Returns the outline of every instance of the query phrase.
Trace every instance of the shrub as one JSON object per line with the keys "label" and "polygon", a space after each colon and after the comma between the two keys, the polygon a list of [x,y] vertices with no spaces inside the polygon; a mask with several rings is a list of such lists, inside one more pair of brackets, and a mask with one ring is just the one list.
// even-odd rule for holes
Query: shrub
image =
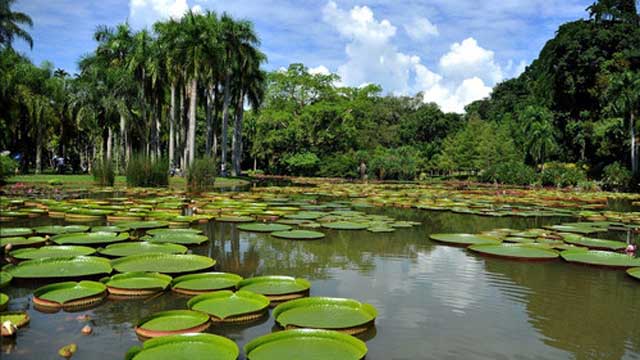
{"label": "shrub", "polygon": [[214,158],[210,157],[204,157],[206,158],[195,159],[193,163],[187,168],[186,179],[187,177],[187,190],[191,192],[200,192],[209,190],[213,188],[217,174],[217,164]]}
{"label": "shrub", "polygon": [[327,157],[322,160],[318,173],[319,176],[324,177],[338,177],[354,179],[359,177],[359,162],[355,155],[351,153],[343,153]]}
{"label": "shrub", "polygon": [[247,170],[246,172],[247,176],[251,177],[259,175],[264,175],[265,172],[263,170],[257,169],[255,170]]}
{"label": "shrub", "polygon": [[97,160],[93,162],[92,170],[92,174],[94,179],[94,183],[99,186],[113,186],[115,179],[115,172],[113,162],[109,160]]}
{"label": "shrub", "polygon": [[496,182],[501,184],[516,185],[529,185],[536,182],[536,174],[534,169],[521,162],[515,161],[496,164],[483,171],[480,177],[480,181],[487,182]]}
{"label": "shrub", "polygon": [[586,172],[581,168],[575,164],[555,163],[545,164],[544,170],[540,174],[541,185],[546,186],[555,186],[559,187],[576,186],[580,183],[587,181]]}
{"label": "shrub", "polygon": [[632,181],[632,176],[631,171],[624,166],[618,162],[609,165],[604,168],[602,180],[602,185],[605,190],[612,191],[616,191],[620,192],[630,190]]}
{"label": "shrub", "polygon": [[126,170],[126,180],[128,186],[145,187],[152,187],[167,186],[169,182],[169,164],[168,160],[163,158],[155,159],[141,155],[135,155],[128,162]]}
{"label": "shrub", "polygon": [[296,175],[309,176],[313,175],[318,166],[320,160],[316,154],[311,152],[305,152],[303,153],[299,153],[287,156],[284,161],[287,166],[290,175]]}
{"label": "shrub", "polygon": [[408,180],[412,180],[417,177],[422,163],[421,159],[422,155],[419,150],[411,146],[403,146],[398,148],[389,148],[377,147],[370,158],[369,164],[369,171],[374,174],[381,180],[387,179]]}
{"label": "shrub", "polygon": [[0,183],[4,183],[5,180],[10,176],[14,174],[14,172],[18,165],[15,161],[8,156],[6,155],[0,155]]}

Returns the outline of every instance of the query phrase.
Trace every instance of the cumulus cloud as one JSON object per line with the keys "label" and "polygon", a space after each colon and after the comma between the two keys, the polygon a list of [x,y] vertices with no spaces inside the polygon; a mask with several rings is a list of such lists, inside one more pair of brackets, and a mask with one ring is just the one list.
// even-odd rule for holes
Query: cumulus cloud
{"label": "cumulus cloud", "polygon": [[439,31],[437,26],[430,22],[427,18],[421,17],[417,17],[410,23],[403,26],[407,34],[412,40],[416,41],[420,41],[425,39],[431,36],[439,36]]}
{"label": "cumulus cloud", "polygon": [[327,75],[331,74],[330,70],[326,67],[324,65],[320,65],[320,66],[309,68],[309,73],[314,75],[316,74]]}
{"label": "cumulus cloud", "polygon": [[[130,0],[129,5],[129,21],[134,28],[141,28],[151,26],[155,21],[172,18],[177,19],[181,18],[190,8],[187,0]],[[196,12],[201,12],[202,10],[201,5],[195,5],[192,10]]]}
{"label": "cumulus cloud", "polygon": [[[465,104],[490,96],[492,86],[523,69],[523,62],[515,68],[512,63],[505,69],[496,62],[494,52],[480,46],[476,40],[471,37],[452,44],[447,52],[440,58],[436,72],[425,66],[419,56],[400,52],[394,40],[397,30],[389,20],[376,18],[372,10],[365,6],[356,6],[347,11],[339,8],[334,1],[329,1],[323,9],[323,19],[335,29],[347,42],[345,49],[347,61],[337,68],[344,84],[351,86],[360,86],[367,83],[378,83],[386,90],[395,94],[409,95],[421,92],[425,102],[436,102],[443,111],[463,113]],[[415,21],[421,26],[404,26],[410,37],[420,38],[437,34],[437,28],[424,18]]]}

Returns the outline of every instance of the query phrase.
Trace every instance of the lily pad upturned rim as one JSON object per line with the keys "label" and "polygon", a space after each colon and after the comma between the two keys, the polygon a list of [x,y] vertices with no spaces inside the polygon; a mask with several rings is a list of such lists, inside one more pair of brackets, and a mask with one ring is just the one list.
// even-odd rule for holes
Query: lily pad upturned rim
{"label": "lily pad upturned rim", "polygon": [[459,233],[436,233],[429,236],[431,240],[456,246],[465,246],[483,244],[497,244],[502,243],[500,239],[490,236],[477,234]]}
{"label": "lily pad upturned rim", "polygon": [[[73,245],[54,245],[52,246],[45,246],[37,248],[23,248],[14,250],[9,253],[10,257],[21,260],[28,260],[46,258],[81,256],[87,256],[95,254],[96,250],[93,248],[87,246]],[[43,255],[50,251],[57,251],[55,250],[74,252],[70,254],[64,254],[52,253],[55,255]]]}
{"label": "lily pad upturned rim", "polygon": [[322,232],[307,230],[289,230],[291,231],[272,232],[270,235],[274,237],[279,238],[293,240],[312,240],[321,239],[327,236]]}
{"label": "lily pad upturned rim", "polygon": [[[180,309],[178,310],[170,310],[158,312],[150,315],[140,320],[135,327],[136,334],[144,338],[154,338],[162,336],[167,336],[190,333],[198,333],[204,331],[209,328],[211,323],[209,315],[198,311]],[[151,329],[145,328],[145,324],[152,320],[165,317],[174,317],[176,316],[186,317],[188,316],[194,319],[195,325],[180,329]]]}
{"label": "lily pad upturned rim", "polygon": [[[51,284],[43,286],[35,290],[33,294],[33,301],[36,306],[55,309],[60,308],[86,306],[102,301],[107,295],[106,286],[100,282],[83,280],[78,282],[71,281]],[[46,298],[47,294],[54,292],[63,291],[67,289],[76,289],[81,288],[87,292],[81,296],[77,296],[61,301]]]}
{"label": "lily pad upturned rim", "polygon": [[[90,256],[77,256],[75,257],[69,257],[51,258],[37,259],[24,261],[16,265],[8,265],[3,270],[7,271],[15,278],[35,279],[42,278],[77,278],[86,276],[90,276],[102,274],[109,274],[113,271],[109,260],[100,257]],[[84,271],[77,271],[71,274],[65,273],[47,271],[46,273],[38,274],[40,273],[33,274],[33,270],[29,271],[32,268],[37,268],[48,265],[59,264],[65,265],[69,263],[85,263],[94,266],[90,269],[88,268]],[[59,270],[59,266],[54,267]]]}
{"label": "lily pad upturned rim", "polygon": [[288,231],[292,229],[292,227],[288,225],[284,224],[272,223],[248,223],[242,224],[237,226],[237,229],[241,231],[261,233],[267,233],[279,231]]}
{"label": "lily pad upturned rim", "polygon": [[[188,250],[188,248],[180,244],[166,243],[154,243],[141,241],[143,242],[126,242],[110,244],[104,248],[100,248],[96,251],[102,255],[113,257],[121,257],[154,253],[179,254],[185,254]],[[146,246],[155,250],[144,251],[131,253],[119,252],[122,250],[131,248],[133,249],[145,247]],[[171,249],[173,251],[163,251]],[[165,250],[158,250],[162,248]]]}
{"label": "lily pad upturned rim", "polygon": [[640,280],[640,267],[634,267],[636,268],[631,268],[626,271],[628,275],[638,280]]}
{"label": "lily pad upturned rim", "polygon": [[284,291],[262,292],[249,289],[247,290],[267,296],[272,301],[279,301],[287,299],[291,297],[291,295],[304,294],[308,294],[312,284],[308,280],[301,278],[296,278],[288,276],[270,275],[266,276],[260,276],[244,279],[237,284],[237,289],[242,290],[254,284],[269,282],[276,282],[281,283],[285,282],[295,284],[299,289],[288,291]]}
{"label": "lily pad upturned rim", "polygon": [[[188,343],[190,348],[198,343],[202,344],[211,345],[215,348],[228,354],[228,357],[223,357],[218,352],[219,360],[236,360],[239,355],[239,349],[236,343],[226,337],[205,333],[193,333],[187,334],[164,336],[151,339],[143,343],[142,347],[136,346],[130,348],[125,357],[125,360],[135,360],[140,358],[147,359],[153,359],[154,357],[150,355],[146,357],[143,357],[146,350],[150,352],[154,351],[168,355],[167,359],[171,358],[170,353],[172,344]],[[177,351],[183,351],[184,347],[178,347]],[[206,360],[203,358],[193,358],[193,360]]]}
{"label": "lily pad upturned rim", "polygon": [[[191,254],[172,254],[150,253],[148,254],[132,255],[115,259],[111,261],[112,267],[119,272],[157,272],[165,274],[171,274],[186,273],[203,270],[213,267],[216,263],[216,261],[206,256]],[[157,260],[169,259],[181,262],[199,262],[200,264],[196,266],[195,265],[188,268],[174,269],[169,269],[161,267],[158,268]],[[139,266],[138,267],[127,265],[137,261],[145,261],[150,265],[146,267]]]}
{"label": "lily pad upturned rim", "polygon": [[[360,302],[354,299],[325,297],[308,297],[289,301],[276,306],[273,312],[273,316],[278,324],[285,329],[298,328],[311,328],[342,331],[351,334],[357,334],[365,331],[373,325],[378,314],[376,309],[372,305]],[[290,322],[284,322],[281,317],[289,311],[301,307],[317,307],[321,308],[336,307],[346,307],[362,313],[367,320],[361,323],[341,324],[335,324],[331,326],[326,326],[320,327],[310,323],[305,324],[294,321]]]}
{"label": "lily pad upturned rim", "polygon": [[568,262],[599,267],[610,268],[626,269],[640,266],[640,258],[635,258],[628,255],[619,253],[599,250],[591,250],[587,251],[581,250],[567,250],[560,253],[561,257]]}
{"label": "lily pad upturned rim", "polygon": [[0,271],[0,288],[3,288],[10,284],[10,283],[13,278],[13,277],[10,272],[4,271]]}
{"label": "lily pad upturned rim", "polygon": [[[126,273],[120,273],[101,280],[107,286],[108,292],[115,295],[132,296],[144,296],[157,293],[165,290],[170,284],[172,280],[172,277],[168,275],[155,272],[130,272]],[[123,283],[134,279],[154,280],[152,284],[146,284],[142,286],[136,284],[135,286]]]}
{"label": "lily pad upturned rim", "polygon": [[21,319],[20,321],[16,323],[12,323],[18,328],[20,328],[26,325],[30,322],[30,317],[27,311],[9,311],[7,312],[1,312],[0,314],[0,323],[5,321],[7,320],[1,320],[3,317],[10,316],[14,317],[18,315]]}
{"label": "lily pad upturned rim", "polygon": [[[257,319],[263,316],[268,310],[271,301],[263,295],[248,291],[240,290],[236,292],[229,290],[224,290],[198,295],[192,298],[187,303],[187,307],[190,309],[200,311],[209,314],[213,322],[243,322]],[[211,300],[220,300],[229,299],[233,297],[241,298],[257,303],[257,306],[249,311],[236,312],[223,316],[211,312],[204,309],[195,309],[199,303],[205,302]]]}
{"label": "lily pad upturned rim", "polygon": [[[206,272],[204,273],[200,273],[184,275],[174,278],[172,282],[172,291],[183,294],[190,295],[195,295],[217,291],[235,289],[238,283],[243,279],[240,275],[224,272]],[[212,277],[229,279],[233,284],[233,285],[217,288],[212,288],[202,289],[190,287],[185,287],[184,283],[189,281],[208,278]]]}
{"label": "lily pad upturned rim", "polygon": [[467,248],[474,252],[489,256],[503,258],[518,260],[533,261],[555,260],[559,258],[560,254],[556,251],[539,247],[535,247],[529,244],[483,244],[479,245],[472,245]]}
{"label": "lily pad upturned rim", "polygon": [[[316,329],[292,329],[268,334],[261,336],[250,341],[243,347],[248,360],[280,360],[269,357],[256,357],[251,355],[255,351],[259,351],[260,347],[267,345],[272,346],[281,341],[300,339],[303,340],[313,338],[322,341],[322,340],[343,343],[345,347],[349,347],[354,354],[354,358],[349,360],[356,360],[363,359],[366,355],[368,351],[366,344],[361,340],[355,337],[336,331]],[[330,356],[334,354],[326,354]]]}

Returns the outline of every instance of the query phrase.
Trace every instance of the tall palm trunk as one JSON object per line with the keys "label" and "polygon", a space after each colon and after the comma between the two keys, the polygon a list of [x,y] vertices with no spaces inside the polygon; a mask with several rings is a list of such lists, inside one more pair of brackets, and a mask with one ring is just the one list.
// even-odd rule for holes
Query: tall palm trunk
{"label": "tall palm trunk", "polygon": [[230,73],[228,70],[225,76],[224,93],[223,113],[223,117],[221,133],[221,176],[225,177],[226,175],[227,144],[228,122],[229,111],[230,95]]}
{"label": "tall palm trunk", "polygon": [[212,110],[215,101],[214,98],[213,86],[209,86],[209,87],[206,91],[206,127],[207,125],[206,132],[206,152],[207,156],[211,156],[212,144],[212,138],[213,132],[212,125],[213,121],[212,116]]}
{"label": "tall palm trunk", "polygon": [[42,149],[41,128],[40,121],[38,121],[36,137],[36,167],[35,172],[36,174],[40,174],[42,169],[41,161],[42,157]]}
{"label": "tall palm trunk", "polygon": [[217,81],[214,88],[213,120],[212,137],[212,156],[216,159],[218,148],[218,126],[219,122],[218,120],[218,116],[220,105],[219,87]]}
{"label": "tall palm trunk", "polygon": [[[119,126],[120,130],[119,142],[120,142],[119,146],[120,150],[118,159],[122,162],[122,167],[126,169],[126,164],[128,160],[127,156],[128,148],[126,133],[126,119],[121,114],[120,118],[120,122]],[[124,159],[123,157],[124,154]]]}
{"label": "tall palm trunk", "polygon": [[195,158],[195,140],[196,118],[197,94],[197,73],[194,73],[190,86],[190,101],[189,114],[188,139],[189,150],[188,155],[188,165],[192,164]]}
{"label": "tall palm trunk", "polygon": [[112,158],[112,151],[113,135],[113,131],[111,127],[108,127],[107,132],[107,138],[106,151],[105,158],[107,162],[110,162]]}
{"label": "tall palm trunk", "polygon": [[174,165],[175,146],[174,135],[174,130],[176,107],[175,108],[176,98],[176,86],[174,82],[172,82],[170,92],[171,92],[170,107],[169,130],[169,153],[168,157],[170,166],[173,167]]}
{"label": "tall palm trunk", "polygon": [[233,172],[233,176],[241,176],[241,167],[242,145],[242,132],[243,110],[244,95],[241,90],[238,100],[235,115],[234,129],[232,143],[232,156]]}
{"label": "tall palm trunk", "polygon": [[631,146],[631,157],[632,173],[635,175],[637,172],[637,160],[636,145],[635,122],[635,116],[633,112],[631,112],[630,117],[630,124]]}

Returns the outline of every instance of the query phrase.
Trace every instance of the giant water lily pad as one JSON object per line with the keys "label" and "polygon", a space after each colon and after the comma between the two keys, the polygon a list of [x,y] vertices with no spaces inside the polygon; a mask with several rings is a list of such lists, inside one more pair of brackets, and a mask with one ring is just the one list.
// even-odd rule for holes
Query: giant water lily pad
{"label": "giant water lily pad", "polygon": [[238,229],[242,231],[253,232],[268,232],[283,231],[287,231],[292,229],[292,227],[288,225],[275,223],[252,223],[250,224],[243,224],[238,226]]}
{"label": "giant water lily pad", "polygon": [[125,241],[129,239],[129,234],[125,232],[124,233],[104,232],[93,232],[89,233],[78,233],[57,235],[51,238],[52,241],[59,245],[74,244],[82,245],[95,244],[105,244]]}
{"label": "giant water lily pad", "polygon": [[6,227],[2,226],[4,227],[0,227],[0,237],[12,237],[27,236],[33,234],[33,230],[29,228],[12,228]]}
{"label": "giant water lily pad", "polygon": [[39,288],[34,291],[33,303],[38,306],[48,308],[75,307],[82,306],[86,306],[97,303],[103,300],[107,294],[105,285],[99,282],[91,281],[81,281],[79,282],[64,282],[47,285]]}
{"label": "giant water lily pad", "polygon": [[67,226],[55,225],[51,225],[49,226],[41,226],[34,229],[35,233],[41,235],[56,235],[68,233],[74,233],[85,232],[89,230],[89,226],[79,225],[71,225]]}
{"label": "giant water lily pad", "polygon": [[144,343],[142,348],[137,346],[130,349],[125,356],[125,360],[232,360],[236,360],[239,354],[239,350],[236,344],[232,341],[221,336],[210,334],[199,334],[188,334],[165,336],[149,340]]}
{"label": "giant water lily pad", "polygon": [[193,233],[184,232],[182,233],[163,233],[150,237],[144,237],[144,240],[155,243],[171,243],[187,245],[198,245],[203,243],[209,240],[207,236],[202,235]]}
{"label": "giant water lily pad", "polygon": [[627,270],[627,273],[632,277],[636,279],[640,280],[640,267],[636,267],[638,268],[632,268]]}
{"label": "giant water lily pad", "polygon": [[0,311],[4,311],[7,307],[10,298],[7,294],[1,293],[0,294]]}
{"label": "giant water lily pad", "polygon": [[103,258],[88,256],[77,256],[79,257],[55,258],[49,258],[24,261],[17,265],[8,265],[4,270],[9,272],[14,278],[29,278],[33,279],[42,278],[66,278],[79,277],[111,273],[112,269],[109,261]]}
{"label": "giant water lily pad", "polygon": [[559,232],[564,232],[582,234],[590,234],[600,232],[606,232],[608,227],[599,227],[594,224],[586,223],[570,223],[568,224],[554,225],[550,226],[546,226],[545,228]]}
{"label": "giant water lily pad", "polygon": [[172,274],[177,273],[184,273],[207,269],[215,265],[216,261],[208,257],[198,255],[166,254],[144,254],[140,255],[133,255],[117,259],[112,261],[113,268],[119,272],[155,272]]}
{"label": "giant water lily pad", "polygon": [[130,222],[124,222],[120,223],[119,221],[116,225],[121,226],[125,226],[131,229],[136,230],[148,230],[152,229],[165,228],[169,226],[169,223],[165,221],[134,221]]}
{"label": "giant water lily pad", "polygon": [[372,305],[364,304],[351,299],[320,297],[311,297],[288,301],[277,306],[273,311],[273,315],[279,325],[287,329],[292,328],[308,328],[339,330],[352,334],[362,333],[372,326],[377,316],[377,311]]}
{"label": "giant water lily pad", "polygon": [[135,255],[155,253],[174,254],[182,254],[186,253],[188,249],[185,246],[176,244],[168,243],[133,242],[127,242],[125,243],[111,244],[102,249],[99,249],[98,252],[103,255],[115,257],[121,257]]}
{"label": "giant water lily pad", "polygon": [[253,222],[256,220],[252,217],[246,216],[238,216],[224,215],[219,217],[215,218],[215,221],[219,222],[228,223],[248,223]]}
{"label": "giant water lily pad", "polygon": [[570,234],[562,234],[564,242],[574,245],[586,247],[596,250],[609,250],[616,251],[624,249],[627,247],[627,244],[623,242],[610,240],[606,240],[593,238]]}
{"label": "giant water lily pad", "polygon": [[364,230],[368,228],[368,224],[345,221],[338,221],[334,222],[330,222],[324,223],[322,225],[323,228],[338,230]]}
{"label": "giant water lily pad", "polygon": [[546,248],[538,247],[532,245],[510,244],[491,244],[489,245],[473,245],[467,248],[473,251],[482,254],[499,257],[522,260],[551,260],[556,259],[560,256],[558,252]]}
{"label": "giant water lily pad", "polygon": [[463,246],[485,244],[496,244],[501,242],[501,240],[493,236],[482,235],[474,234],[432,234],[430,237],[432,240],[453,245]]}
{"label": "giant water lily pad", "polygon": [[13,278],[13,277],[9,272],[5,271],[0,271],[0,288],[2,288],[6,287],[10,283]]}
{"label": "giant water lily pad", "polygon": [[8,321],[15,325],[18,329],[28,324],[30,320],[30,317],[27,312],[2,312],[0,315],[0,325]]}
{"label": "giant water lily pad", "polygon": [[272,301],[280,301],[293,299],[309,295],[311,285],[307,280],[303,279],[286,276],[261,276],[247,279],[240,281],[237,286],[239,290],[246,290],[267,296]]}
{"label": "giant water lily pad", "polygon": [[196,296],[188,301],[187,305],[190,309],[206,313],[210,315],[213,321],[222,322],[237,322],[254,320],[263,316],[268,309],[270,303],[269,299],[262,295],[247,291],[240,290],[236,292],[226,290]]}
{"label": "giant water lily pad", "polygon": [[331,359],[336,360],[356,360],[363,359],[367,352],[367,347],[363,341],[349,335],[334,331],[310,329],[298,329],[278,332],[262,336],[247,343],[244,348],[248,360],[278,360],[292,358],[299,354],[304,354],[304,359],[315,360]]}
{"label": "giant water lily pad", "polygon": [[588,251],[572,250],[562,251],[561,255],[563,259],[569,262],[591,265],[609,267],[621,268],[640,267],[640,258],[635,258],[626,254],[604,251],[592,250]]}
{"label": "giant water lily pad", "polygon": [[44,237],[36,236],[26,238],[24,237],[10,237],[0,238],[0,246],[4,247],[10,243],[14,248],[16,247],[37,246],[45,243],[46,239]]}
{"label": "giant water lily pad", "polygon": [[26,260],[61,257],[86,256],[94,254],[96,250],[90,247],[84,246],[60,245],[62,246],[45,246],[38,248],[27,248],[15,250],[10,252],[10,256],[16,259],[22,260]]}
{"label": "giant water lily pad", "polygon": [[131,273],[116,274],[109,278],[103,279],[102,282],[107,286],[109,293],[116,295],[127,296],[147,296],[164,290],[168,287],[172,280],[170,276],[158,273],[140,272],[129,272]]}
{"label": "giant water lily pad", "polygon": [[125,232],[129,231],[131,229],[127,226],[121,225],[111,225],[107,226],[100,226],[92,227],[91,230],[93,232],[114,232],[118,233]]}
{"label": "giant water lily pad", "polygon": [[206,330],[210,325],[210,319],[209,315],[198,311],[186,310],[170,310],[156,313],[141,320],[135,328],[137,334],[145,338],[151,338],[155,337],[189,333],[197,333]]}
{"label": "giant water lily pad", "polygon": [[161,228],[157,229],[154,229],[147,231],[146,230],[146,234],[154,236],[158,235],[175,234],[182,234],[186,233],[193,234],[201,234],[202,230],[191,228]]}
{"label": "giant water lily pad", "polygon": [[271,235],[275,237],[280,238],[294,240],[311,240],[320,239],[325,237],[325,233],[315,231],[307,230],[292,230],[290,231],[284,231],[272,232]]}
{"label": "giant water lily pad", "polygon": [[172,285],[172,290],[176,292],[190,295],[194,295],[209,292],[224,290],[235,289],[236,285],[243,279],[241,276],[235,274],[219,272],[211,272],[209,273],[203,273],[184,275],[174,279]]}

